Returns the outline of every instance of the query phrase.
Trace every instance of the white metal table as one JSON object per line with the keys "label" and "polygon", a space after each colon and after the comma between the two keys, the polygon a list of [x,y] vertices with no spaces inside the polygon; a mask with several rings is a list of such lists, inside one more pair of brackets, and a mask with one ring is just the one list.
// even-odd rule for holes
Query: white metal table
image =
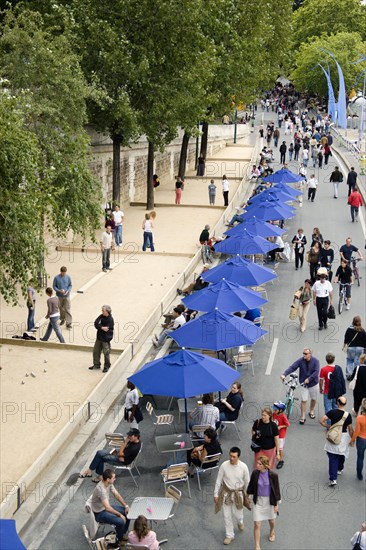
{"label": "white metal table", "polygon": [[136,519],[140,515],[144,515],[148,519],[152,521],[164,521],[168,519],[171,513],[174,504],[174,500],[170,498],[160,497],[136,497],[132,503],[127,515],[127,518],[131,520]]}

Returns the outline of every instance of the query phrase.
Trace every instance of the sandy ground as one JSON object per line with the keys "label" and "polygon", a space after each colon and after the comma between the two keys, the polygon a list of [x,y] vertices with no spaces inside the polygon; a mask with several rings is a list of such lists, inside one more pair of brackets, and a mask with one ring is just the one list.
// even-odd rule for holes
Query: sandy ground
{"label": "sandy ground", "polygon": [[[84,252],[75,250],[82,243],[60,243],[68,248],[58,252],[53,245],[46,261],[46,269],[50,276],[48,282],[50,286],[61,265],[66,265],[73,282],[72,309],[73,331],[62,330],[67,343],[90,346],[90,352],[57,349],[17,347],[6,343],[1,348],[0,394],[3,403],[0,458],[2,488],[20,477],[70,419],[71,403],[82,403],[104,374],[90,371],[86,368],[91,365],[91,352],[95,338],[94,319],[99,315],[102,304],[110,304],[116,324],[113,348],[120,350],[133,340],[141,325],[170,288],[198,249],[198,237],[205,224],[215,225],[223,211],[221,171],[216,180],[218,208],[211,208],[208,203],[208,177],[191,179],[188,173],[182,201],[185,207],[174,206],[174,182],[158,189],[154,200],[163,205],[156,208],[157,216],[154,225],[154,240],[157,253],[141,253],[142,239],[141,225],[145,212],[144,206],[122,208],[124,212],[123,245],[112,256],[112,271],[106,274],[101,272],[101,255],[96,244],[88,243]],[[237,146],[219,151],[217,162],[215,167],[225,168],[230,181],[230,195],[235,192],[250,155],[250,148]],[[14,307],[8,306],[1,300],[1,337],[8,338],[24,331],[27,314],[25,303]],[[46,296],[42,293],[37,297],[36,321],[41,321],[46,312]],[[36,335],[37,339],[45,332],[45,322]],[[12,441],[15,434],[18,450],[14,461],[15,447]],[[208,162],[208,168],[216,164],[211,158]],[[34,371],[36,378],[25,375]],[[76,293],[86,285],[84,293]]]}

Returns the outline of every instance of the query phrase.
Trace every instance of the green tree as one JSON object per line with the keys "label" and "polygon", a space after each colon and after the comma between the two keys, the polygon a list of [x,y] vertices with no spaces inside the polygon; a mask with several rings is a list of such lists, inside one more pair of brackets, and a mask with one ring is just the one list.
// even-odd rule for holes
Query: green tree
{"label": "green tree", "polygon": [[[73,52],[66,32],[58,36],[45,29],[41,14],[21,9],[7,12],[3,23],[0,41],[0,77],[6,79],[8,92],[16,98],[26,135],[32,134],[34,147],[38,153],[36,199],[34,203],[31,194],[36,191],[33,183],[26,192],[30,203],[35,206],[31,216],[42,248],[45,230],[52,236],[64,237],[70,229],[84,238],[90,237],[99,226],[101,211],[101,198],[100,185],[91,173],[89,166],[89,140],[84,128],[86,117],[85,99],[89,93],[76,56]],[[2,264],[1,290],[8,299],[16,300],[15,284],[20,283],[23,287],[30,274],[35,275],[34,262],[38,262],[38,272],[42,267],[42,255],[32,256],[34,248],[22,246],[22,229],[13,224],[13,238],[5,242],[7,263]],[[13,259],[18,258],[17,249],[22,249],[23,259],[16,268]],[[8,203],[4,202],[1,206],[4,212],[9,213]],[[17,184],[15,179],[13,192],[17,195]],[[23,143],[19,139],[19,149],[23,152]],[[30,173],[25,173],[23,179],[27,182]],[[13,289],[10,288],[10,273],[13,279]],[[9,287],[5,285],[4,280],[8,281]],[[6,199],[11,195],[10,189]]]}
{"label": "green tree", "polygon": [[326,69],[329,64],[332,83],[335,94],[338,92],[338,75],[336,65],[333,59],[322,50],[324,49],[334,54],[343,71],[345,82],[346,90],[350,90],[354,85],[362,69],[366,67],[366,63],[361,63],[353,66],[352,62],[360,58],[360,53],[365,51],[366,45],[362,40],[358,33],[339,32],[337,34],[329,36],[325,34],[318,38],[313,39],[310,43],[305,43],[301,45],[295,60],[296,66],[290,77],[298,90],[305,90],[311,94],[315,93],[321,96],[327,96],[328,90],[326,79],[322,70],[318,65],[320,62]]}
{"label": "green tree", "polygon": [[366,40],[366,5],[359,0],[305,0],[302,6],[293,13],[293,27],[294,31],[293,40],[294,40],[293,47],[296,52],[302,43],[308,42],[319,37],[324,33],[328,35],[344,32],[352,33],[359,32],[363,40]]}

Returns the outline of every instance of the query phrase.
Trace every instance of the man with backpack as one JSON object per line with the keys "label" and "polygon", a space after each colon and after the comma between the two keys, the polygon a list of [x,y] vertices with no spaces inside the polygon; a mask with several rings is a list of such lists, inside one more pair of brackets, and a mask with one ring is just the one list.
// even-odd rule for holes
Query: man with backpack
{"label": "man with backpack", "polygon": [[[320,419],[320,423],[323,427],[327,428],[326,441],[324,449],[327,453],[329,462],[329,486],[334,488],[337,484],[337,477],[343,473],[345,459],[348,458],[350,440],[353,434],[352,419],[351,414],[346,411],[345,408],[347,401],[345,396],[337,397],[337,408],[329,411]],[[328,420],[332,421],[330,427],[327,422]]]}

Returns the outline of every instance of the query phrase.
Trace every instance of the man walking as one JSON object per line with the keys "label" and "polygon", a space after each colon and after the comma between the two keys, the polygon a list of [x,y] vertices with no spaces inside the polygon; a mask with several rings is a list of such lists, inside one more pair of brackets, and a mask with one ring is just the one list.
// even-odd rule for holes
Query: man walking
{"label": "man walking", "polygon": [[337,165],[334,170],[331,174],[330,176],[330,180],[333,184],[334,192],[334,198],[337,199],[338,197],[338,191],[339,183],[343,182],[343,175],[341,171],[339,169]]}
{"label": "man walking", "polygon": [[53,295],[53,289],[49,287],[45,289],[48,297],[47,302],[47,313],[45,317],[49,322],[45,335],[40,340],[44,342],[48,341],[48,340],[51,335],[53,329],[61,343],[65,343],[61,330],[58,323],[60,317],[59,308],[59,301],[57,297]]}
{"label": "man walking", "polygon": [[285,164],[286,160],[286,158],[287,146],[285,141],[283,141],[279,149],[280,155],[280,164]]}
{"label": "man walking", "polygon": [[283,380],[294,371],[299,370],[299,381],[302,386],[300,386],[301,398],[301,418],[299,422],[303,426],[306,421],[306,405],[309,398],[311,399],[309,415],[310,419],[315,419],[315,408],[319,390],[319,373],[320,367],[319,360],[312,356],[312,350],[309,348],[305,348],[303,352],[303,356],[296,361],[289,367],[284,372],[280,377]]}
{"label": "man walking", "polygon": [[312,287],[313,297],[313,302],[317,309],[318,318],[319,326],[319,330],[327,329],[328,309],[329,305],[332,305],[333,292],[333,288],[331,284],[327,279],[327,275],[324,273],[320,273],[320,280],[316,281]]}
{"label": "man walking", "polygon": [[348,174],[347,178],[348,192],[348,196],[350,196],[352,192],[355,188],[357,184],[357,173],[354,168],[355,167],[351,167],[351,169],[349,173]]}
{"label": "man walking", "polygon": [[220,466],[216,482],[214,491],[215,513],[223,509],[226,534],[223,544],[228,545],[235,539],[233,520],[236,522],[240,531],[244,531],[243,506],[244,494],[247,488],[249,481],[249,470],[245,463],[239,460],[241,450],[237,447],[232,447],[229,452],[229,459]]}
{"label": "man walking", "polygon": [[55,291],[58,298],[60,311],[60,326],[64,325],[66,320],[66,328],[70,330],[72,329],[72,325],[71,304],[70,298],[72,286],[72,282],[70,277],[67,273],[67,269],[64,265],[60,269],[60,274],[54,277],[53,284],[53,288]]}
{"label": "man walking", "polygon": [[119,205],[116,205],[113,214],[113,216],[115,224],[115,243],[117,247],[121,247],[122,245],[122,227],[124,219],[124,214],[120,209]]}
{"label": "man walking", "polygon": [[93,350],[93,365],[88,370],[100,369],[101,365],[101,356],[102,350],[104,355],[104,366],[103,373],[107,373],[111,365],[110,360],[111,341],[113,337],[114,325],[114,320],[112,316],[112,311],[110,305],[102,305],[102,314],[98,316],[94,323],[94,325],[97,330],[97,335]]}
{"label": "man walking", "polygon": [[[353,434],[352,419],[351,414],[346,411],[345,408],[347,401],[345,396],[342,396],[337,399],[337,409],[329,410],[320,420],[320,424],[328,430],[327,437],[324,449],[327,453],[329,462],[329,486],[333,487],[337,485],[337,477],[343,473],[345,459],[348,458],[350,440]],[[334,427],[336,424],[341,426],[341,433],[337,436]],[[330,427],[328,424],[329,419],[331,423]]]}
{"label": "man walking", "polygon": [[350,205],[350,209],[352,222],[358,222],[358,219],[359,207],[364,205],[363,204],[362,197],[356,186],[351,193],[348,198],[348,204]]}
{"label": "man walking", "polygon": [[310,177],[308,183],[307,181],[308,197],[308,201],[311,200],[311,202],[314,202],[315,197],[318,185],[318,182],[316,178],[315,179],[315,174],[312,174]]}
{"label": "man walking", "polygon": [[105,272],[111,270],[110,265],[110,258],[111,248],[113,251],[115,250],[113,241],[113,237],[110,225],[107,225],[106,230],[102,235],[100,242],[101,249],[102,253],[102,271]]}

